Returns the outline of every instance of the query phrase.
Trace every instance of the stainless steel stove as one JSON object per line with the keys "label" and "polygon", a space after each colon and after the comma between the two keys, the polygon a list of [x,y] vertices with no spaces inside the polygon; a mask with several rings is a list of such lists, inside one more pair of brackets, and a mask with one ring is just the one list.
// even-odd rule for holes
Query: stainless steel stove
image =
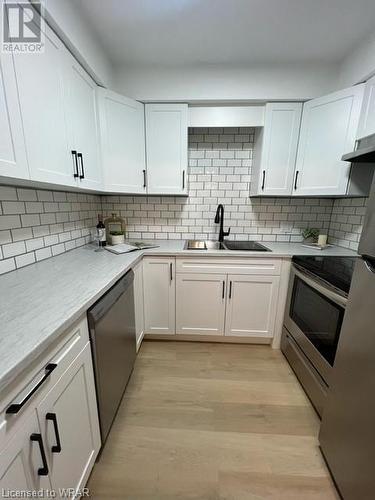
{"label": "stainless steel stove", "polygon": [[284,320],[281,349],[286,357],[320,416],[322,414],[329,385],[348,296],[356,257],[338,257],[314,256],[312,257],[294,257],[293,260]]}

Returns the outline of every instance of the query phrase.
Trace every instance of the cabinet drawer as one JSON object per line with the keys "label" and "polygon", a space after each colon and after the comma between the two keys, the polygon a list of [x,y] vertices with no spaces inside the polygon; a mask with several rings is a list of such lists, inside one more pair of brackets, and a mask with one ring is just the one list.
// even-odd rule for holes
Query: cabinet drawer
{"label": "cabinet drawer", "polygon": [[272,275],[279,275],[281,270],[281,259],[263,258],[236,258],[186,257],[184,258],[180,257],[176,259],[176,273],[207,273],[218,274],[222,273],[241,274]]}
{"label": "cabinet drawer", "polygon": [[[44,353],[27,369],[27,373],[19,376],[6,391],[0,402],[0,444],[22,425],[22,416],[29,410],[34,408],[45,394],[50,390],[73,361],[89,341],[87,322],[86,316],[59,338],[57,342]],[[6,413],[11,406],[15,413]],[[51,364],[56,366],[49,367]]]}

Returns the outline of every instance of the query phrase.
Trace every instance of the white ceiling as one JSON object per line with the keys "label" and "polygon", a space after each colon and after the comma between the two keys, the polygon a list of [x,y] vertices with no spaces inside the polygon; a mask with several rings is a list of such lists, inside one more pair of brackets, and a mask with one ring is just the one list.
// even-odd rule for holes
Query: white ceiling
{"label": "white ceiling", "polygon": [[256,64],[310,62],[338,62],[358,44],[375,30],[375,0],[370,0],[78,0],[113,64],[117,66],[158,64],[167,66],[202,64]]}

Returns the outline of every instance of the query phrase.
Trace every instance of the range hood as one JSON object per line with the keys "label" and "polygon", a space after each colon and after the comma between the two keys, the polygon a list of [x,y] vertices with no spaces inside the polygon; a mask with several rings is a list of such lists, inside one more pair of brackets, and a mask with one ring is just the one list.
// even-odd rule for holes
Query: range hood
{"label": "range hood", "polygon": [[355,150],[342,156],[342,160],[344,161],[360,163],[375,163],[375,134],[374,134],[357,141],[356,142]]}

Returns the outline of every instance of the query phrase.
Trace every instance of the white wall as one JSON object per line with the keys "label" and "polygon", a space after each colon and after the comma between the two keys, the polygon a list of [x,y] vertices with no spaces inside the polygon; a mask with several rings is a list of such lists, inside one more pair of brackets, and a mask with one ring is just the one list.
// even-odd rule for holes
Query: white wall
{"label": "white wall", "polygon": [[375,33],[370,37],[368,38],[355,48],[344,60],[341,66],[339,75],[338,88],[344,88],[366,80],[375,73]]}
{"label": "white wall", "polygon": [[235,100],[239,101],[258,100],[304,100],[319,96],[336,89],[338,68],[333,65],[303,65],[282,65],[247,67],[209,65],[177,68],[163,67],[126,67],[114,72],[114,88],[120,93],[139,100],[150,101],[216,101]]}
{"label": "white wall", "polygon": [[47,20],[52,26],[81,63],[96,81],[99,84],[105,86],[112,86],[113,72],[112,66],[108,58],[98,40],[98,38],[89,23],[86,16],[84,16],[80,9],[79,4],[76,0],[46,0],[45,4]]}

